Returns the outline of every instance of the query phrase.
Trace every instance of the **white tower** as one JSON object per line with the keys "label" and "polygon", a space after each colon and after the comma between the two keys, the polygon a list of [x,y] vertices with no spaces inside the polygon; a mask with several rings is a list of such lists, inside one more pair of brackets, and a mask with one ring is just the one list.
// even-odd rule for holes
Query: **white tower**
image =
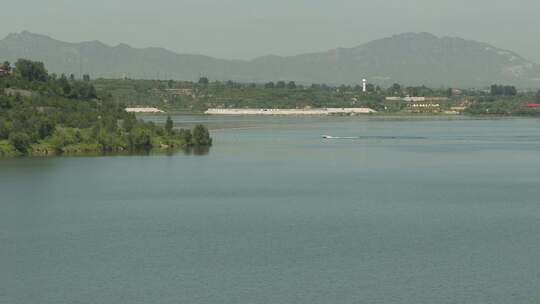
{"label": "white tower", "polygon": [[364,79],[362,80],[363,84],[362,88],[364,93],[367,91],[366,81],[368,80]]}

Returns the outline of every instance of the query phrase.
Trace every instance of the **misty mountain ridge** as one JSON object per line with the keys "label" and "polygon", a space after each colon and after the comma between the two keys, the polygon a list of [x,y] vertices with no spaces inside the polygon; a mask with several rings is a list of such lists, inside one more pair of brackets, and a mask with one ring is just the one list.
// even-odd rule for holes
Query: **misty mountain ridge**
{"label": "misty mountain ridge", "polygon": [[225,60],[202,55],[180,54],[161,48],[133,48],[126,44],[110,46],[98,41],[71,43],[56,40],[46,36],[24,31],[9,35],[0,41],[0,59],[12,61],[22,58],[43,61],[51,73],[89,74],[93,77],[114,78],[128,77],[139,79],[155,79],[196,80],[203,75],[213,80],[249,82],[262,82],[282,80],[292,80],[302,83],[358,84],[363,77],[376,84],[389,85],[395,82],[410,85],[452,86],[477,87],[497,83],[511,84],[523,87],[540,87],[540,66],[511,51],[497,48],[488,44],[454,37],[440,37],[427,33],[407,33],[372,41],[352,48],[338,48],[324,52],[287,56],[268,55],[251,60]]}

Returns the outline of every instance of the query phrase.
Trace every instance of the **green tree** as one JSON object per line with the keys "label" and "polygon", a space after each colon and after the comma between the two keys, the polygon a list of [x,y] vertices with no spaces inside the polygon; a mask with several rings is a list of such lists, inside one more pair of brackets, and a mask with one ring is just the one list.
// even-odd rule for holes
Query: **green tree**
{"label": "green tree", "polygon": [[124,146],[121,142],[122,138],[119,134],[112,132],[107,131],[105,128],[101,128],[98,132],[96,136],[97,143],[100,145],[102,151],[107,152],[109,152],[117,150],[121,147],[122,148],[124,148]]}
{"label": "green tree", "polygon": [[291,81],[287,84],[287,88],[290,89],[296,89],[296,83],[294,81]]}
{"label": "green tree", "polygon": [[536,101],[539,102],[540,102],[540,90],[538,90],[536,94]]}
{"label": "green tree", "polygon": [[165,124],[165,130],[167,134],[172,134],[174,124],[173,121],[170,116],[168,116]]}
{"label": "green tree", "polygon": [[193,139],[192,141],[193,145],[198,146],[208,146],[212,145],[212,140],[209,133],[208,129],[203,125],[198,125],[194,126],[193,133]]}
{"label": "green tree", "polygon": [[95,87],[91,84],[87,82],[75,81],[70,86],[68,82],[69,88],[69,92],[66,96],[72,99],[78,99],[85,100],[97,98],[97,95]]}
{"label": "green tree", "polygon": [[64,96],[69,96],[71,93],[71,86],[65,74],[61,74],[61,75],[57,82],[60,87],[62,90]]}
{"label": "green tree", "polygon": [[206,77],[200,77],[200,78],[198,82],[199,85],[206,86],[209,84],[209,79]]}
{"label": "green tree", "polygon": [[490,94],[494,96],[502,95],[503,91],[502,86],[501,86],[494,84],[495,85],[491,85],[490,90]]}
{"label": "green tree", "polygon": [[53,121],[49,119],[44,119],[39,122],[38,133],[40,139],[43,139],[51,135],[52,135],[55,130],[55,125]]}
{"label": "green tree", "polygon": [[14,132],[9,135],[9,141],[14,148],[21,153],[26,154],[32,142],[30,137],[27,133],[23,132]]}
{"label": "green tree", "polygon": [[4,61],[1,67],[4,70],[9,72],[10,70],[11,72],[11,65],[9,61]]}
{"label": "green tree", "polygon": [[393,95],[401,95],[402,93],[402,89],[400,84],[396,83],[395,83],[390,87],[389,91],[390,91],[389,93]]}
{"label": "green tree", "polygon": [[56,128],[53,134],[50,139],[50,141],[54,146],[57,151],[62,151],[63,148],[69,145],[77,144],[82,142],[83,138],[80,129],[74,128],[58,127],[60,128]]}
{"label": "green tree", "polygon": [[122,128],[124,131],[130,133],[133,128],[136,125],[137,121],[136,117],[133,113],[130,113],[123,119],[122,124]]}
{"label": "green tree", "polygon": [[19,59],[16,63],[16,69],[18,74],[24,79],[30,81],[40,81],[45,82],[48,78],[48,73],[44,66],[43,62],[38,62],[25,59]]}
{"label": "green tree", "polygon": [[517,94],[517,90],[514,86],[510,86],[496,85],[497,84],[490,86],[490,91],[491,95],[496,96],[516,96]]}
{"label": "green tree", "polygon": [[13,125],[12,122],[4,118],[0,117],[0,139],[8,139],[10,134],[11,133],[13,129]]}
{"label": "green tree", "polygon": [[503,90],[505,96],[516,96],[517,94],[517,89],[513,86],[505,86]]}
{"label": "green tree", "polygon": [[375,86],[373,84],[369,83],[366,86],[367,93],[368,92],[372,93],[375,92]]}
{"label": "green tree", "polygon": [[180,129],[179,134],[180,137],[184,140],[185,144],[190,145],[192,144],[192,138],[193,138],[191,130],[187,129]]}
{"label": "green tree", "polygon": [[[0,95],[0,109],[11,109],[12,107],[11,101],[8,97],[1,94]],[[0,89],[2,92],[3,90],[4,89]]]}
{"label": "green tree", "polygon": [[278,81],[276,85],[276,88],[281,89],[285,88],[286,87],[286,83],[283,81]]}
{"label": "green tree", "polygon": [[134,127],[129,136],[129,143],[133,151],[134,150],[150,150],[152,147],[152,131],[147,127],[143,124],[139,124]]}
{"label": "green tree", "polygon": [[264,85],[265,89],[273,89],[275,86],[274,82],[269,82]]}

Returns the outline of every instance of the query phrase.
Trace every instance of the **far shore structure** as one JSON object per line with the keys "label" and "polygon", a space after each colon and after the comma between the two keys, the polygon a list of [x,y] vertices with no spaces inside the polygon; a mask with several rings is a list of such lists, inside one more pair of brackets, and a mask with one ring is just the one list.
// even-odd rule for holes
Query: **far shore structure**
{"label": "far shore structure", "polygon": [[205,114],[212,115],[320,115],[343,114],[367,114],[376,113],[376,111],[370,108],[331,108],[309,109],[257,109],[253,108],[239,109],[232,109],[212,108],[205,111]]}
{"label": "far shore structure", "polygon": [[165,112],[157,108],[151,107],[136,107],[134,108],[126,108],[125,111],[129,113],[163,113]]}

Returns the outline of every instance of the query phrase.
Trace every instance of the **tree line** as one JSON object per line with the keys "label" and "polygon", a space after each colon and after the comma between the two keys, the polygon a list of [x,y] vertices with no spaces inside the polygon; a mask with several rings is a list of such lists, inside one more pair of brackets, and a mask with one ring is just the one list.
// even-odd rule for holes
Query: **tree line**
{"label": "tree line", "polygon": [[513,86],[503,85],[499,85],[495,84],[490,87],[490,91],[491,95],[496,96],[516,96],[518,92],[517,93],[517,89]]}

